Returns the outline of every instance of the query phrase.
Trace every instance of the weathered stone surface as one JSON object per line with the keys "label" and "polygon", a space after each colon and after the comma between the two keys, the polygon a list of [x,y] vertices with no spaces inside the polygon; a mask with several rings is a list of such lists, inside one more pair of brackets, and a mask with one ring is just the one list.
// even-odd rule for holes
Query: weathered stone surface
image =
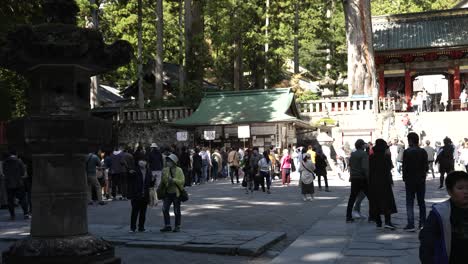
{"label": "weathered stone surface", "polygon": [[[225,254],[247,256],[256,256],[262,253],[275,243],[285,238],[287,234],[280,232],[248,231],[230,230],[205,231],[197,229],[189,230],[191,229],[184,230],[180,233],[163,233],[159,232],[133,233],[128,233],[126,227],[110,225],[90,225],[90,229],[93,233],[114,245],[122,245],[130,247],[147,248],[170,249],[195,252],[219,254]],[[0,240],[9,241],[17,241],[24,237],[29,235],[29,228],[26,222],[20,223],[6,223],[6,226],[0,221]]]}

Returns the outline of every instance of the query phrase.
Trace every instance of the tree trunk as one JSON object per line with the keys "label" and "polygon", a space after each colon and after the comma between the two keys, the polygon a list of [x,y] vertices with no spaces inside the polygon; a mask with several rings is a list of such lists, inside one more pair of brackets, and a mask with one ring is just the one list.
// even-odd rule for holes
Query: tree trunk
{"label": "tree trunk", "polygon": [[138,105],[140,109],[144,109],[144,101],[143,84],[143,80],[142,49],[142,0],[138,0],[138,9],[137,13],[138,19],[137,24],[138,30],[137,28],[138,47],[137,55],[138,57]]}
{"label": "tree trunk", "polygon": [[156,7],[156,17],[157,39],[156,45],[157,47],[155,69],[155,93],[154,95],[156,99],[162,99],[163,95],[163,29],[164,24],[163,19],[163,0],[157,0]]}
{"label": "tree trunk", "polygon": [[375,91],[376,87],[376,75],[372,36],[372,31],[370,7],[370,0],[344,0],[343,2],[345,14],[348,51],[348,86],[350,96],[355,95],[378,95],[378,91]]}
{"label": "tree trunk", "polygon": [[185,17],[184,22],[185,44],[185,62],[184,75],[187,79],[187,84],[192,81],[192,74],[190,74],[191,68],[193,63],[193,59],[191,55],[192,53],[192,43],[193,39],[192,30],[192,0],[184,0],[184,8],[185,10],[184,15]]}
{"label": "tree trunk", "polygon": [[[98,94],[99,88],[99,78],[96,74],[96,76],[91,77],[90,96],[90,105],[91,109],[99,106],[99,92]],[[92,24],[92,28],[94,29],[98,29],[99,25],[98,13],[98,9],[94,8],[91,11]],[[97,1],[95,0],[90,0],[90,4],[93,5],[98,5]]]}
{"label": "tree trunk", "polygon": [[195,86],[197,88],[201,90],[203,88],[204,66],[204,17],[203,12],[204,0],[192,0],[192,31],[193,37],[191,57],[192,64],[191,67],[192,77],[191,79]]}
{"label": "tree trunk", "polygon": [[184,31],[182,30],[183,26],[184,6],[184,0],[179,0],[179,22],[178,20],[180,32],[179,37],[179,90],[179,97],[183,98],[184,94],[183,93],[185,83],[184,56]]}
{"label": "tree trunk", "polygon": [[299,38],[298,40],[299,32],[299,1],[297,0],[294,3],[294,51],[294,73],[297,74],[299,73]]}
{"label": "tree trunk", "polygon": [[242,89],[242,41],[240,35],[240,33],[238,33],[236,38],[234,42],[234,50],[235,54],[234,63],[234,91],[238,91]]}

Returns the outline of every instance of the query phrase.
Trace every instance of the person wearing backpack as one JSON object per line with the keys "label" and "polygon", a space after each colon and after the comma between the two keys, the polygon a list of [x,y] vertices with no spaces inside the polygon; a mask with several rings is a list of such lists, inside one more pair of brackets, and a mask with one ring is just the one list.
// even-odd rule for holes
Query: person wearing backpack
{"label": "person wearing backpack", "polygon": [[440,182],[439,189],[442,189],[444,186],[444,180],[445,174],[447,174],[453,171],[454,171],[454,153],[455,149],[450,138],[446,137],[443,141],[444,145],[440,150],[438,154],[436,159],[435,164],[439,164]]}
{"label": "person wearing backpack", "polygon": [[258,147],[254,147],[252,151],[252,156],[251,154],[249,163],[251,166],[251,176],[253,177],[254,181],[254,189],[255,191],[259,190],[260,180],[259,170],[259,166],[258,164],[262,157],[259,153],[259,151]]}
{"label": "person wearing backpack", "polygon": [[315,178],[314,172],[315,168],[314,162],[313,164],[310,154],[308,154],[306,149],[304,148],[302,152],[302,160],[300,160],[299,172],[300,174],[300,179],[299,183],[301,188],[301,192],[303,196],[303,200],[306,201],[308,200],[311,201],[313,200],[314,190],[314,185],[313,181]]}

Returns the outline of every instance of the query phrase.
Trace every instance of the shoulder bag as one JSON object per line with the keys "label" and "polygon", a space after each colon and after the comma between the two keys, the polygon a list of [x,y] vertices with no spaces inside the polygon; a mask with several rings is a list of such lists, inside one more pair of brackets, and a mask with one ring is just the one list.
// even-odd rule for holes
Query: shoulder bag
{"label": "shoulder bag", "polygon": [[[187,192],[184,188],[180,188],[177,184],[178,183],[174,183],[179,191],[180,193],[179,197],[178,197],[181,202],[185,202],[189,200],[189,196]],[[171,174],[171,178],[173,178],[173,176],[171,168],[169,168],[170,174]]]}

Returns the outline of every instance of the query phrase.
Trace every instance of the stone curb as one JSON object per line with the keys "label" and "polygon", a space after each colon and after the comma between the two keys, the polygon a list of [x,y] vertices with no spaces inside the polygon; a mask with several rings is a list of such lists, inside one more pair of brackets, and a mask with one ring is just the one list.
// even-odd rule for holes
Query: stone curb
{"label": "stone curb", "polygon": [[[112,230],[112,232],[91,232],[98,237],[116,246],[121,246],[137,248],[145,248],[166,249],[204,253],[215,254],[249,256],[251,257],[260,255],[274,244],[286,238],[286,233],[282,232],[275,232],[236,230],[221,230],[212,232],[201,230],[185,230],[177,236],[169,236],[158,233],[147,233],[144,235],[137,234],[129,235],[125,233],[123,228],[110,228],[113,226],[101,226],[102,229]],[[24,230],[24,223],[17,225],[10,223],[3,226],[1,221],[0,226],[5,227],[0,229],[0,240],[10,242],[19,240],[25,237],[28,232]],[[21,228],[22,235],[17,234]]]}

